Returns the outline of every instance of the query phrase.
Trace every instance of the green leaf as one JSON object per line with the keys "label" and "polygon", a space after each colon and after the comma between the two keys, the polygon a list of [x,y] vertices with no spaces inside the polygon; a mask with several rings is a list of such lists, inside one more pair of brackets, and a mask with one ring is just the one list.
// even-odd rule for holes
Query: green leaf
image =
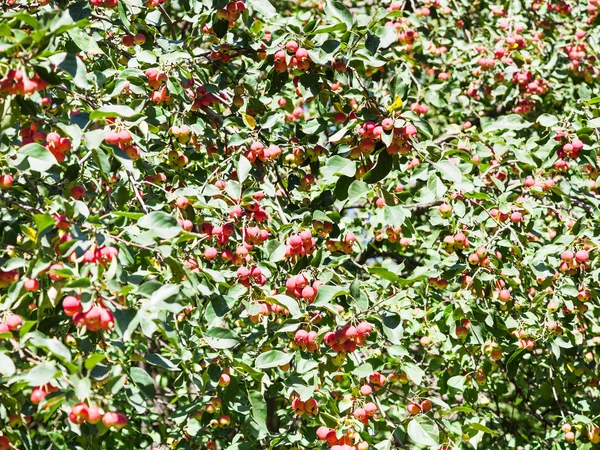
{"label": "green leaf", "polygon": [[96,41],[91,35],[86,33],[82,29],[74,28],[68,31],[69,36],[81,50],[86,52],[98,54],[102,54],[103,53]]}
{"label": "green leaf", "polygon": [[587,102],[591,99],[592,90],[590,88],[587,84],[582,83],[579,87],[578,92],[580,99]]}
{"label": "green leaf", "polygon": [[346,6],[340,1],[328,0],[325,6],[325,13],[330,16],[332,16],[338,20],[346,25],[348,29],[352,28],[353,22],[352,14]]}
{"label": "green leaf", "polygon": [[33,368],[27,373],[25,374],[24,379],[31,386],[40,386],[44,385],[48,383],[57,376],[60,372],[55,363],[51,362],[47,362],[39,365]]}
{"label": "green leaf", "polygon": [[263,396],[260,391],[252,390],[248,392],[248,397],[251,407],[251,415],[254,422],[266,433],[268,432],[266,424],[267,416],[267,404]]}
{"label": "green leaf", "polygon": [[383,332],[387,339],[393,344],[399,344],[403,335],[403,321],[400,316],[396,313],[386,313],[382,318]]}
{"label": "green leaf", "polygon": [[97,110],[90,113],[90,120],[101,119],[107,117],[118,117],[131,118],[137,114],[133,109],[127,106],[121,105],[104,105]]}
{"label": "green leaf", "polygon": [[462,174],[459,168],[454,165],[449,161],[445,160],[439,162],[435,164],[435,168],[439,171],[441,175],[445,180],[450,181],[454,183],[460,183],[462,180]]}
{"label": "green leaf", "polygon": [[371,191],[371,188],[364,181],[358,180],[354,180],[351,184],[348,190],[348,200],[349,204],[353,204],[357,202],[360,198],[364,197],[367,193]]}
{"label": "green leaf", "polygon": [[506,130],[511,130],[516,131],[531,127],[531,123],[524,120],[523,117],[517,114],[508,114],[510,115],[503,116],[494,121],[484,120],[482,118],[482,131],[485,133],[490,133],[495,131]]}
{"label": "green leaf", "polygon": [[105,356],[104,354],[100,353],[92,353],[91,355],[86,358],[84,365],[87,370],[91,370],[100,362],[104,360]]}
{"label": "green leaf", "polygon": [[408,212],[401,205],[391,206],[386,205],[383,209],[383,217],[387,224],[396,227],[398,227],[405,223],[404,222],[407,216]]}
{"label": "green leaf", "polygon": [[548,114],[542,114],[537,118],[536,122],[543,126],[547,128],[551,127],[555,125],[559,122],[559,120],[556,116]]}
{"label": "green leaf", "polygon": [[182,229],[174,217],[162,211],[153,211],[138,220],[138,225],[142,228],[151,230],[155,236],[165,239],[170,239],[180,234]]}
{"label": "green leaf", "polygon": [[406,373],[410,380],[418,386],[420,386],[425,375],[425,373],[420,367],[415,364],[410,362],[406,362],[401,366]]}
{"label": "green leaf", "polygon": [[468,425],[475,430],[479,431],[496,436],[498,433],[495,431],[482,424],[475,422],[473,422]]}
{"label": "green leaf", "polygon": [[331,181],[334,177],[344,176],[353,177],[356,172],[356,162],[352,160],[336,155],[333,155],[327,162],[326,166],[322,170],[323,181],[326,182]]}
{"label": "green leaf", "polygon": [[75,379],[73,383],[76,397],[81,400],[85,399],[91,396],[92,392],[91,385],[91,380],[88,378]]}
{"label": "green leaf", "polygon": [[279,367],[287,364],[293,359],[294,355],[293,353],[285,353],[278,350],[271,350],[264,353],[262,353],[256,358],[255,363],[255,367],[258,369],[264,369],[268,368]]}
{"label": "green leaf", "polygon": [[0,353],[0,374],[7,377],[11,376],[16,372],[16,368],[14,363],[12,359],[5,353]]}
{"label": "green leaf", "polygon": [[103,141],[106,135],[106,131],[103,129],[96,129],[98,130],[87,131],[84,135],[86,145],[89,150],[94,150],[99,148]]}
{"label": "green leaf", "polygon": [[411,440],[417,444],[427,446],[434,446],[439,444],[439,432],[435,424],[428,423],[424,423],[425,427],[414,417],[409,423],[407,429],[407,433]]}
{"label": "green leaf", "polygon": [[242,183],[246,180],[249,174],[252,169],[252,165],[248,159],[245,156],[241,155],[240,156],[238,163],[238,174],[239,182]]}
{"label": "green leaf", "polygon": [[152,377],[144,369],[137,367],[131,367],[130,374],[132,379],[148,397],[152,398],[154,395],[154,383]]}
{"label": "green leaf", "polygon": [[322,285],[324,286],[320,286],[315,300],[312,305],[315,306],[319,306],[328,304],[336,297],[342,295],[348,294],[347,288],[340,286]]}
{"label": "green leaf", "polygon": [[248,5],[252,6],[255,10],[261,14],[266,18],[271,18],[277,16],[277,11],[273,5],[267,0],[249,0]]}
{"label": "green leaf", "polygon": [[391,155],[387,151],[383,150],[380,153],[375,166],[365,174],[363,180],[367,183],[371,184],[376,183],[384,179],[390,172],[393,166],[393,160]]}
{"label": "green leaf", "polygon": [[461,392],[465,389],[466,385],[466,381],[465,377],[461,375],[456,375],[458,376],[451,377],[447,382],[448,386],[453,388]]}
{"label": "green leaf", "polygon": [[301,316],[302,314],[299,308],[298,303],[294,298],[288,296],[283,294],[278,294],[280,295],[275,295],[270,298],[280,305],[284,307],[289,311],[292,318],[296,318]]}
{"label": "green leaf", "polygon": [[153,365],[158,366],[170,371],[179,371],[180,369],[174,364],[169,360],[159,354],[146,354],[145,358],[147,362]]}
{"label": "green leaf", "polygon": [[73,53],[63,52],[51,56],[49,59],[52,63],[71,75],[74,84],[81,89],[87,89],[89,86],[87,76],[86,66],[80,58]]}
{"label": "green leaf", "polygon": [[233,331],[227,328],[215,327],[211,328],[205,333],[204,338],[207,344],[211,347],[215,349],[227,349],[232,348],[238,345],[241,341],[240,337]]}
{"label": "green leaf", "polygon": [[71,362],[71,353],[68,347],[57,339],[48,338],[41,333],[36,331],[26,334],[25,342],[30,342],[33,346],[45,348],[52,353],[60,357],[67,362]]}
{"label": "green leaf", "polygon": [[367,38],[365,42],[365,48],[366,48],[374,55],[378,51],[380,44],[381,41],[379,37],[371,33],[372,32],[367,32]]}
{"label": "green leaf", "polygon": [[595,118],[593,119],[592,119],[587,122],[587,126],[590,128],[600,128],[600,118]]}
{"label": "green leaf", "polygon": [[37,234],[39,234],[46,229],[54,226],[56,222],[54,220],[50,214],[47,213],[43,214],[37,214],[33,217],[33,221],[37,229]]}
{"label": "green leaf", "polygon": [[12,165],[22,171],[31,170],[41,173],[45,173],[53,166],[58,164],[57,160],[51,152],[45,147],[36,143],[30,143],[20,148],[17,153],[17,158],[9,163]]}

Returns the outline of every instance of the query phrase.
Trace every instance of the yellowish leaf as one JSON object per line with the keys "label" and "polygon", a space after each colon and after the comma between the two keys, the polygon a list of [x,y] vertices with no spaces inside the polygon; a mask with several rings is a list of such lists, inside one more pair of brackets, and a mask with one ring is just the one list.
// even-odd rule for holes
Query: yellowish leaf
{"label": "yellowish leaf", "polygon": [[242,114],[242,118],[244,123],[248,128],[253,129],[256,127],[256,120],[251,116],[246,114]]}
{"label": "yellowish leaf", "polygon": [[389,108],[389,112],[393,112],[398,110],[402,108],[403,103],[400,97],[398,96],[397,95],[394,101],[390,106]]}

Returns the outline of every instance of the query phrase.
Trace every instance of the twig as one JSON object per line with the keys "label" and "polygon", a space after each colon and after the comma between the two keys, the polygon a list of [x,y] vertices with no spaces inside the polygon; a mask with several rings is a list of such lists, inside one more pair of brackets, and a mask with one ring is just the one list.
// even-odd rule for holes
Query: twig
{"label": "twig", "polygon": [[136,186],[135,180],[133,178],[132,174],[128,171],[126,171],[130,182],[134,191],[135,196],[143,210],[146,214],[148,214],[148,210]]}
{"label": "twig", "polygon": [[550,378],[553,395],[560,410],[561,415],[563,420],[564,423],[565,421],[565,414],[564,414],[562,406],[557,394],[554,384],[554,379],[553,375],[552,366],[549,366],[549,376]]}
{"label": "twig", "polygon": [[160,10],[161,14],[168,26],[170,30],[171,34],[173,40],[177,40],[177,36],[176,29],[173,22],[169,16],[167,12],[162,5],[159,5],[158,8]]}

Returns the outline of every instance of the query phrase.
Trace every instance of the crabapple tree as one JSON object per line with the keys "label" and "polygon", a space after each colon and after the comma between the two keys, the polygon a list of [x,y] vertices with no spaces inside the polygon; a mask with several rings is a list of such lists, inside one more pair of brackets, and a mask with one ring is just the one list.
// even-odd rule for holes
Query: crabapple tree
{"label": "crabapple tree", "polygon": [[395,449],[590,449],[600,442],[599,354],[600,332],[598,157],[600,135],[599,0],[395,0],[391,3],[374,0],[3,0],[0,13],[0,449],[390,450]]}

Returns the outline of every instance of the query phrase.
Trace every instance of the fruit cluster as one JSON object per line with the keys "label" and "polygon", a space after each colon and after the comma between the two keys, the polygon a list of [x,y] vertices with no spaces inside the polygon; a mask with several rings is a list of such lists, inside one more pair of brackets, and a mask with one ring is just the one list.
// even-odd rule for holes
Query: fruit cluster
{"label": "fruit cluster", "polygon": [[290,68],[296,67],[298,70],[305,71],[309,69],[311,60],[307,49],[300,47],[298,43],[294,41],[288,41],[285,47],[285,50],[281,49],[275,52],[274,57],[274,67],[277,72],[286,72]]}
{"label": "fruit cluster", "polygon": [[16,270],[11,270],[5,271],[4,269],[0,269],[0,288],[4,288],[7,287],[13,283],[18,281],[20,277],[18,271]]}
{"label": "fruit cluster", "polygon": [[309,416],[314,416],[318,413],[319,409],[317,401],[313,398],[310,398],[305,401],[300,400],[300,396],[294,394],[291,399],[292,401],[292,408],[295,413],[301,416],[305,414]]}
{"label": "fruit cluster", "polygon": [[577,273],[581,270],[585,270],[589,265],[589,254],[587,250],[582,249],[575,252],[568,250],[564,251],[561,255],[561,263],[559,268],[561,272],[567,273],[571,275],[575,275]]}
{"label": "fruit cluster", "polygon": [[298,330],[295,334],[294,338],[293,343],[295,347],[312,353],[317,351],[319,347],[316,343],[317,331],[312,331],[308,332],[304,330]]}
{"label": "fruit cluster", "polygon": [[[9,314],[5,319],[4,323],[0,323],[0,334],[5,333],[16,331],[22,326],[23,322],[22,317],[16,314]],[[4,340],[1,337],[0,340]]]}
{"label": "fruit cluster", "polygon": [[204,107],[210,107],[214,105],[219,103],[219,99],[213,94],[209,92],[205,86],[198,86],[195,91],[195,97],[192,106],[192,110],[198,110]]}
{"label": "fruit cluster", "polygon": [[117,7],[118,5],[118,0],[90,0],[90,3],[92,6],[100,8],[101,7],[112,9]]}
{"label": "fruit cluster", "polygon": [[312,234],[309,230],[305,230],[297,234],[291,235],[288,239],[285,255],[287,257],[285,258],[300,257],[314,253],[316,247],[316,242]]}
{"label": "fruit cluster", "polygon": [[352,325],[348,325],[333,332],[327,332],[324,336],[324,341],[335,353],[346,352],[354,352],[357,348],[365,343],[369,335],[372,331],[372,327],[370,323],[362,321],[356,327]]}
{"label": "fruit cluster", "polygon": [[286,279],[286,294],[298,298],[305,299],[309,305],[315,300],[319,288],[323,283],[319,280],[314,280],[311,285],[306,277],[306,274],[301,273]]}
{"label": "fruit cluster", "polygon": [[93,405],[89,406],[84,403],[79,403],[73,406],[69,414],[69,420],[75,424],[81,424],[85,422],[95,424],[101,421],[108,428],[114,428],[118,430],[124,428],[127,424],[127,419],[125,415],[121,413],[111,412],[104,412],[100,407]]}
{"label": "fruit cluster", "polygon": [[347,254],[351,254],[354,250],[353,246],[356,241],[356,237],[352,232],[348,232],[341,240],[337,240],[329,239],[326,244],[327,249],[332,252],[341,251]]}
{"label": "fruit cluster", "polygon": [[234,22],[238,19],[239,15],[246,10],[246,6],[243,1],[234,1],[228,3],[225,8],[216,11],[216,18],[219,20],[225,20],[229,22],[229,26],[234,26]]}
{"label": "fruit cluster", "polygon": [[104,141],[109,144],[118,146],[122,150],[126,153],[129,158],[134,161],[140,158],[140,152],[138,148],[132,144],[133,137],[129,130],[125,129],[118,131],[111,129],[106,134]]}
{"label": "fruit cluster", "polygon": [[29,95],[48,87],[48,83],[40,78],[36,73],[32,78],[27,78],[25,73],[22,71],[17,69],[15,70],[10,70],[7,74],[5,78],[0,81],[0,93],[6,93],[10,95]]}
{"label": "fruit cluster", "polygon": [[92,247],[85,252],[83,256],[82,262],[87,263],[98,264],[104,266],[104,267],[116,258],[118,254],[118,250],[116,247],[108,246],[100,246],[92,245]]}
{"label": "fruit cluster", "polygon": [[322,426],[317,429],[316,434],[319,440],[325,441],[331,450],[368,450],[369,446],[366,441],[362,441],[355,445],[353,444],[359,436],[357,436],[353,428],[349,428],[346,432],[338,438],[338,430],[329,428],[324,426]]}
{"label": "fruit cluster", "polygon": [[104,307],[101,300],[98,301],[99,305],[92,305],[88,310],[84,312],[83,306],[79,297],[71,296],[67,296],[63,299],[62,306],[66,315],[73,318],[73,322],[79,327],[85,326],[87,330],[94,332],[99,330],[110,331],[114,326],[114,316],[112,312]]}
{"label": "fruit cluster", "polygon": [[267,281],[266,277],[258,266],[253,266],[249,269],[244,266],[238,268],[236,272],[237,276],[237,282],[247,287],[253,282],[260,286],[264,285]]}

